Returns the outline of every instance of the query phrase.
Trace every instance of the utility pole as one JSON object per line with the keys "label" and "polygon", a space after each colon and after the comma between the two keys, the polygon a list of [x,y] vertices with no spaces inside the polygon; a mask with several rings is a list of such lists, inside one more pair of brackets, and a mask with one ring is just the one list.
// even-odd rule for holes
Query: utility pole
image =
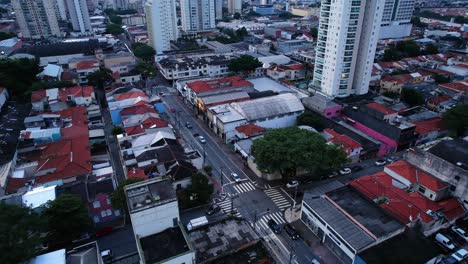
{"label": "utility pole", "polygon": [[225,167],[221,166],[220,169],[221,185],[221,192],[223,195],[224,191],[224,184],[223,169]]}

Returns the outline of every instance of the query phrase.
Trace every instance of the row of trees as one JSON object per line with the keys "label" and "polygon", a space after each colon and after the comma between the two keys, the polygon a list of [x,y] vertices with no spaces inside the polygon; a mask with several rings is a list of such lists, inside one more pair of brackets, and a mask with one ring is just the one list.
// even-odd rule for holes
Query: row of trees
{"label": "row of trees", "polygon": [[439,53],[438,47],[433,44],[427,44],[422,51],[420,47],[415,41],[410,40],[408,41],[401,41],[394,45],[389,45],[385,51],[382,60],[385,61],[397,61],[403,58],[429,54],[435,54]]}
{"label": "row of trees", "polygon": [[4,253],[0,255],[0,263],[21,263],[36,255],[43,244],[48,244],[52,249],[56,246],[63,246],[70,245],[73,240],[80,237],[82,233],[87,232],[92,229],[92,225],[88,215],[87,207],[78,196],[68,194],[64,194],[49,202],[38,210],[31,210],[30,208],[0,203],[0,232],[2,239],[0,239],[0,251]]}
{"label": "row of trees", "polygon": [[227,35],[227,37],[223,36],[216,37],[215,40],[220,42],[226,44],[234,43],[242,41],[244,37],[248,36],[248,33],[244,26],[242,28],[235,30],[228,28],[224,28],[220,31],[223,33],[226,35]]}

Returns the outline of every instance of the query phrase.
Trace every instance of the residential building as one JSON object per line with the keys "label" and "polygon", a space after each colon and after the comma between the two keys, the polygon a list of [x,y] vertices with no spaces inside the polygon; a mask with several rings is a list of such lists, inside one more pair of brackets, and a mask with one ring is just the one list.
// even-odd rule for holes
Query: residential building
{"label": "residential building", "polygon": [[266,70],[266,75],[276,80],[285,79],[283,80],[294,81],[300,80],[305,78],[305,70],[303,65],[298,63],[294,64],[286,65],[282,65],[272,66]]}
{"label": "residential building", "polygon": [[275,13],[275,8],[274,10],[273,5],[254,5],[253,7],[253,11],[263,16],[267,16],[272,15]]}
{"label": "residential building", "polygon": [[382,15],[384,0],[374,1],[367,0],[363,1],[348,1],[332,2],[332,0],[325,0],[321,2],[321,13],[319,27],[313,83],[313,89],[319,90],[328,95],[334,97],[344,97],[354,94],[366,94],[368,90],[379,32]]}
{"label": "residential building", "polygon": [[82,34],[91,32],[91,24],[89,16],[89,11],[87,5],[86,0],[66,0],[68,4],[66,4],[69,17],[72,23],[73,30],[82,33]]}
{"label": "residential building", "polygon": [[177,40],[179,33],[178,34],[176,7],[175,0],[148,0],[145,5],[145,10],[148,33],[149,42],[151,46],[155,49],[158,54],[161,54],[165,51],[169,51],[171,47],[170,41]]}
{"label": "residential building", "polygon": [[409,36],[411,32],[412,27],[411,20],[413,13],[415,4],[415,0],[385,0],[381,25],[379,37],[380,39],[403,38]]}
{"label": "residential building", "polygon": [[68,108],[72,106],[88,106],[92,104],[95,100],[94,88],[91,86],[73,86],[75,87],[61,88],[52,88],[50,89],[33,91],[31,96],[32,110],[39,112],[44,112],[47,108],[49,112],[50,111],[55,112],[63,110]]}
{"label": "residential building", "polygon": [[351,159],[351,163],[358,162],[359,162],[360,158],[360,152],[361,152],[363,148],[361,144],[353,139],[346,135],[337,133],[337,132],[332,129],[327,128],[321,133],[322,135],[327,141],[328,142],[338,146],[339,147],[347,154],[347,158]]}
{"label": "residential building", "polygon": [[200,32],[213,30],[216,26],[215,21],[215,1],[211,0],[180,0],[181,13],[181,17],[182,29],[186,32]]}
{"label": "residential building", "polygon": [[307,17],[315,16],[318,17],[320,16],[320,8],[311,7],[305,6],[291,6],[291,13],[296,16]]}
{"label": "residential building", "polygon": [[401,91],[405,83],[405,81],[398,78],[396,78],[392,75],[386,75],[382,77],[380,81],[380,93],[389,92],[401,93]]}
{"label": "residential building", "polygon": [[19,26],[22,38],[33,38],[31,39],[47,38],[53,36],[61,36],[62,34],[59,28],[57,15],[55,7],[55,0],[13,0],[12,3],[13,9],[15,13],[17,22]]}
{"label": "residential building", "polygon": [[216,19],[221,20],[223,17],[223,0],[215,0],[215,13]]}
{"label": "residential building", "polygon": [[336,103],[330,98],[322,94],[318,93],[317,93],[310,97],[308,97],[303,99],[302,102],[306,108],[319,114],[327,118],[332,118],[340,115],[341,111],[343,107],[340,105]]}
{"label": "residential building", "polygon": [[144,14],[132,14],[128,15],[122,15],[122,23],[129,26],[144,25],[146,25],[146,18]]}
{"label": "residential building", "polygon": [[310,43],[308,41],[304,40],[286,40],[282,41],[278,41],[277,46],[277,50],[282,53],[289,53],[296,52],[300,50],[304,50],[308,49],[312,47]]}
{"label": "residential building", "polygon": [[228,13],[231,14],[239,13],[240,15],[242,12],[242,0],[228,0]]}

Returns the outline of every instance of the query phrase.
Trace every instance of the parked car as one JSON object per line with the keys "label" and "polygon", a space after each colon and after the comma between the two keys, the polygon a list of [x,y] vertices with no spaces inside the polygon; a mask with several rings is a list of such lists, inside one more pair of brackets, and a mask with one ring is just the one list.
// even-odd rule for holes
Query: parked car
{"label": "parked car", "polygon": [[279,234],[281,233],[281,229],[280,225],[279,225],[274,221],[276,220],[270,219],[268,222],[268,226],[272,229],[274,233]]}
{"label": "parked car", "polygon": [[394,158],[390,157],[386,159],[386,162],[389,164],[393,163],[395,161]]}
{"label": "parked car", "polygon": [[207,216],[208,215],[212,215],[220,211],[221,209],[221,207],[216,204],[212,204],[206,211]]}
{"label": "parked car", "polygon": [[239,175],[233,172],[232,171],[231,176],[234,180],[236,183],[241,182],[242,179],[241,178]]}
{"label": "parked car", "polygon": [[349,168],[343,168],[339,171],[340,175],[346,175],[351,173],[351,169]]}
{"label": "parked car", "polygon": [[386,164],[386,161],[381,159],[382,160],[379,160],[375,161],[375,165],[378,166],[382,166]]}
{"label": "parked car", "polygon": [[462,229],[456,226],[452,226],[450,230],[459,237],[463,240],[465,241],[463,242],[468,242],[468,237],[466,232]]}
{"label": "parked car", "polygon": [[440,245],[446,249],[451,250],[452,250],[456,247],[455,246],[451,240],[444,235],[440,233],[437,233],[435,237],[436,242]]}
{"label": "parked car", "polygon": [[362,170],[364,168],[362,166],[358,165],[351,167],[351,171],[353,172],[357,172]]}
{"label": "parked car", "polygon": [[339,175],[339,173],[335,171],[331,172],[330,173],[327,177],[329,178],[333,178]]}
{"label": "parked car", "polygon": [[205,138],[203,136],[199,136],[199,141],[203,144],[207,143],[206,142]]}
{"label": "parked car", "polygon": [[298,186],[299,184],[299,182],[295,180],[290,180],[292,181],[288,181],[286,185],[287,188],[294,188]]}
{"label": "parked car", "polygon": [[101,256],[103,261],[106,262],[110,262],[112,259],[112,250],[108,249],[104,249],[106,250],[101,251]]}
{"label": "parked car", "polygon": [[193,128],[191,124],[189,123],[191,122],[187,122],[186,121],[185,126],[189,129]]}
{"label": "parked car", "polygon": [[290,224],[286,224],[284,227],[284,229],[288,234],[291,238],[291,239],[295,240],[299,237],[296,231]]}
{"label": "parked car", "polygon": [[468,258],[468,251],[462,248],[463,249],[460,249],[455,252],[450,256],[458,261],[456,262],[460,262]]}

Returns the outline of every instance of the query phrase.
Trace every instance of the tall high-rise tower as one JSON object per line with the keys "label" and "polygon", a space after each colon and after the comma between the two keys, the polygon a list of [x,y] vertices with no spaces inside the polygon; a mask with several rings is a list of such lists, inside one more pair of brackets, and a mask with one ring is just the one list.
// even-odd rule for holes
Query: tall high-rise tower
{"label": "tall high-rise tower", "polygon": [[147,27],[150,44],[156,51],[159,55],[163,52],[171,49],[170,40],[177,40],[178,36],[177,20],[176,7],[175,0],[148,0],[146,3],[145,8]]}
{"label": "tall high-rise tower", "polygon": [[385,0],[322,0],[321,5],[318,37],[317,40],[316,57],[313,81],[313,89],[321,90],[324,93],[333,97],[345,97],[351,94],[363,94],[367,93],[378,39],[384,4]]}
{"label": "tall high-rise tower", "polygon": [[73,30],[76,31],[83,33],[91,31],[91,25],[90,21],[88,8],[86,0],[67,0],[67,6],[68,14],[72,23]]}
{"label": "tall high-rise tower", "polygon": [[242,0],[228,0],[228,11],[230,14],[234,14],[237,13],[241,14],[242,10]]}
{"label": "tall high-rise tower", "polygon": [[382,22],[380,33],[380,39],[397,38],[401,38],[409,36],[411,32],[412,27],[411,20],[413,13],[415,4],[415,0],[385,0],[385,4],[383,13]]}
{"label": "tall high-rise tower", "polygon": [[223,6],[223,0],[215,0],[215,9],[216,19],[222,19],[223,17],[223,10],[222,12]]}
{"label": "tall high-rise tower", "polygon": [[215,22],[215,1],[211,0],[180,0],[181,12],[181,17],[182,27],[185,32],[196,32],[212,30],[216,27]]}
{"label": "tall high-rise tower", "polygon": [[56,5],[54,0],[12,0],[12,5],[23,37],[37,39],[43,37],[57,36],[61,35],[58,23]]}

